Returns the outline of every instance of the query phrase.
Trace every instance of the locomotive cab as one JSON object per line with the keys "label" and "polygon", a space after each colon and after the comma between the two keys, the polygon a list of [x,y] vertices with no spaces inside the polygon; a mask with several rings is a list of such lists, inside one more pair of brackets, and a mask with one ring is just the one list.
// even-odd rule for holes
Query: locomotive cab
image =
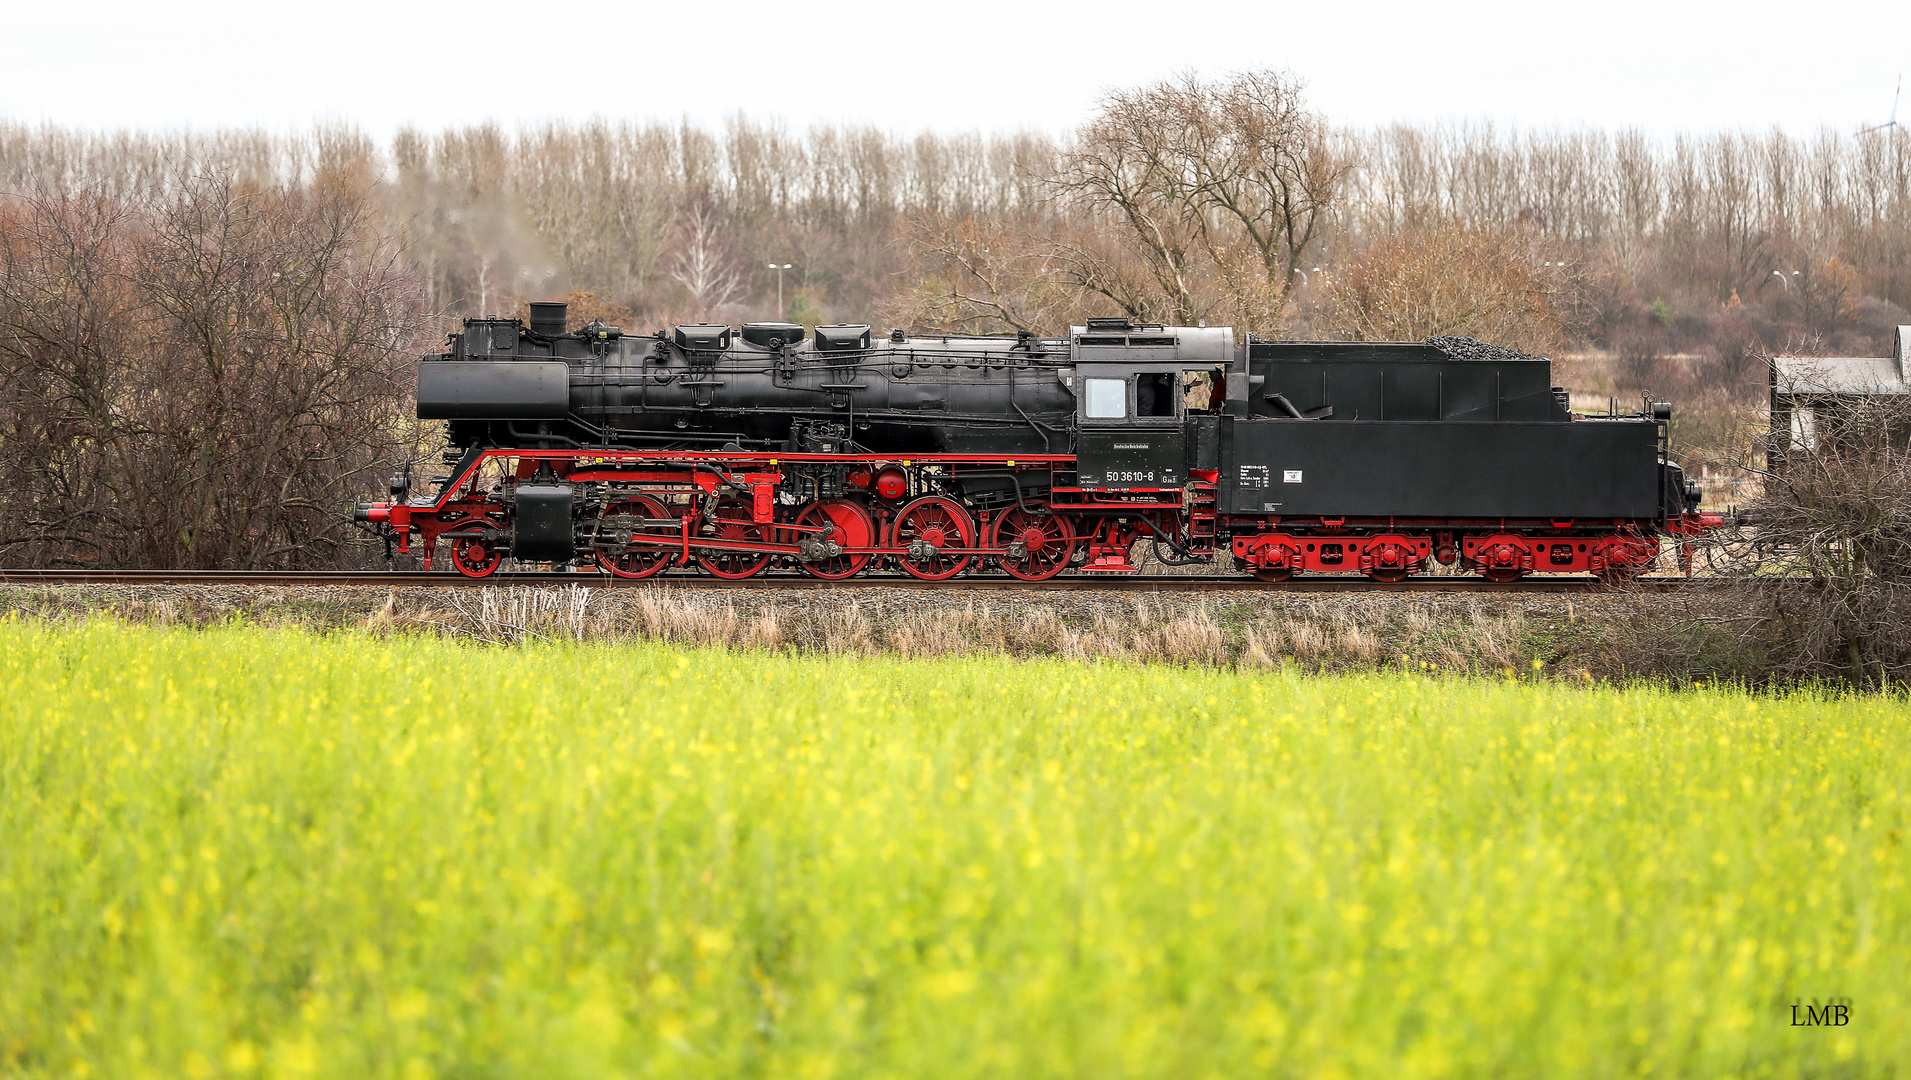
{"label": "locomotive cab", "polygon": [[1083,487],[1126,490],[1179,489],[1192,471],[1214,467],[1200,460],[1202,447],[1214,447],[1224,405],[1228,371],[1236,359],[1230,328],[1161,327],[1116,320],[1091,320],[1071,333],[1078,383],[1078,479]]}

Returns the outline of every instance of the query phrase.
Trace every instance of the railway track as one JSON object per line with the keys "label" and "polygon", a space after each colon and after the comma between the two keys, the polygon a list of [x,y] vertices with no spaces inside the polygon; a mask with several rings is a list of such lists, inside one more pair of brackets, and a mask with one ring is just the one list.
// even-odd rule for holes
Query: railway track
{"label": "railway track", "polygon": [[[540,572],[502,573],[479,579],[437,572],[316,571],[310,572],[130,570],[0,570],[0,585],[27,586],[78,585],[115,585],[365,586],[466,588],[492,586],[580,585],[598,588],[688,587],[702,589],[803,589],[847,590],[900,589],[1007,592],[1056,591],[1310,593],[1359,592],[1403,592],[1500,594],[1584,592],[1615,588],[1594,578],[1573,576],[1538,577],[1511,583],[1496,583],[1477,578],[1435,576],[1383,584],[1362,578],[1303,577],[1279,583],[1197,575],[1141,575],[1125,577],[1059,577],[1035,583],[1008,578],[969,577],[930,582],[899,574],[870,574],[844,580],[823,580],[800,574],[763,574],[738,581],[697,574],[666,574],[642,580],[626,580],[605,574]],[[1623,588],[1659,592],[1730,585],[1732,579],[1649,577],[1636,580]]]}

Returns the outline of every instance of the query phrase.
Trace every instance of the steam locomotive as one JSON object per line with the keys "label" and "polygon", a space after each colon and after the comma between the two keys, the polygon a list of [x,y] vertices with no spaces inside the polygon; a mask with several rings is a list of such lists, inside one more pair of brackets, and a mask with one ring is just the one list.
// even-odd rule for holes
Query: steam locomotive
{"label": "steam locomotive", "polygon": [[1666,402],[1626,415],[1575,415],[1547,360],[1458,338],[1415,343],[1236,342],[1233,330],[1091,318],[1062,337],[873,335],[870,325],[693,324],[638,337],[598,322],[570,331],[564,304],[537,303],[528,319],[474,318],[418,366],[417,416],[446,422],[448,470],[414,496],[411,466],[392,479],[390,500],[359,504],[356,519],[430,565],[442,546],[457,573],[483,578],[506,560],[596,568],[625,579],[692,567],[721,578],[746,578],[776,566],[836,580],[887,566],[927,581],[992,571],[1033,582],[1067,572],[1132,575],[1139,542],[1169,565],[1230,559],[1235,570],[1272,582],[1317,573],[1397,582],[1440,564],[1503,583],[1541,572],[1624,578],[1646,569],[1672,537],[1689,567],[1691,537],[1719,520],[1698,510],[1701,492],[1668,457]]}

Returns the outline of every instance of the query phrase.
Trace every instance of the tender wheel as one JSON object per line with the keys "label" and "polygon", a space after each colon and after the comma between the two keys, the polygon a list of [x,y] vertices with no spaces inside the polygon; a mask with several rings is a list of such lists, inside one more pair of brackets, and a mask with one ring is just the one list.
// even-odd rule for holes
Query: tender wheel
{"label": "tender wheel", "polygon": [[1249,570],[1257,580],[1273,583],[1292,580],[1303,563],[1300,539],[1286,534],[1263,534],[1247,539],[1244,546],[1237,540],[1235,563],[1238,568]]}
{"label": "tender wheel", "polygon": [[1371,581],[1384,583],[1400,582],[1423,570],[1431,550],[1431,541],[1424,538],[1389,533],[1367,537],[1359,554],[1359,566]]}
{"label": "tender wheel", "polygon": [[799,565],[807,573],[830,581],[852,577],[868,566],[872,556],[868,554],[850,554],[842,552],[841,548],[866,548],[875,546],[876,531],[872,518],[860,504],[844,499],[826,499],[806,505],[798,515],[794,524],[822,531],[792,533],[795,543],[810,550],[799,556]]}
{"label": "tender wheel", "polygon": [[1071,522],[1062,515],[1030,513],[1018,507],[999,516],[992,525],[989,546],[995,548],[1010,548],[1019,543],[1024,553],[1022,557],[998,556],[997,560],[1002,569],[1014,578],[1036,582],[1052,577],[1069,567],[1077,542],[1077,535]]}
{"label": "tender wheel", "polygon": [[[753,522],[753,508],[741,500],[727,499],[716,502],[696,534],[702,539],[729,542],[766,543],[766,527]],[[742,551],[713,551],[699,554],[696,561],[701,568],[714,576],[729,579],[748,578],[768,566],[771,554]]]}
{"label": "tender wheel", "polygon": [[1505,584],[1518,581],[1531,571],[1535,563],[1535,555],[1525,538],[1516,535],[1501,533],[1478,538],[1463,539],[1464,565],[1489,581]]}
{"label": "tender wheel", "polygon": [[974,556],[962,552],[975,547],[975,524],[963,507],[948,499],[931,495],[904,506],[891,527],[889,547],[909,549],[917,553],[898,557],[903,571],[923,580],[943,580],[954,576],[970,566]]}
{"label": "tender wheel", "polygon": [[[663,570],[673,561],[674,553],[670,548],[637,545],[617,544],[614,539],[593,544],[597,564],[614,576],[632,579],[646,578]],[[614,519],[621,517],[639,518],[651,521],[672,519],[672,515],[660,501],[649,496],[637,495],[618,499],[606,505],[599,517],[598,527],[601,533],[617,527]],[[675,530],[659,525],[632,525],[632,534],[651,535],[670,540]]]}
{"label": "tender wheel", "polygon": [[[497,570],[502,560],[502,552],[496,544],[481,538],[458,538],[453,543],[450,556],[452,565],[460,574],[474,579],[488,576]],[[497,529],[499,524],[488,519],[473,517],[457,523],[450,531],[462,531],[474,529]]]}
{"label": "tender wheel", "polygon": [[1610,584],[1629,582],[1636,579],[1648,569],[1657,555],[1657,546],[1635,536],[1614,536],[1594,542],[1593,561],[1596,576]]}

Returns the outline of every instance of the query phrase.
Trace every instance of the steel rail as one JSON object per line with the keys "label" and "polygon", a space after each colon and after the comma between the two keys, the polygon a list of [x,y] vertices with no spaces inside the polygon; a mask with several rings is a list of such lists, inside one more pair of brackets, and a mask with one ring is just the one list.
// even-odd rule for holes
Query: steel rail
{"label": "steel rail", "polygon": [[0,569],[0,586],[95,585],[185,586],[189,585],[453,587],[581,585],[596,588],[682,587],[704,589],[904,589],[1005,592],[1067,591],[1297,593],[1470,593],[1485,594],[1611,592],[1644,590],[1660,592],[1723,587],[1740,583],[1734,578],[1647,577],[1620,586],[1581,576],[1534,577],[1506,584],[1457,575],[1413,578],[1397,582],[1375,582],[1362,577],[1300,577],[1281,582],[1199,575],[1067,576],[1032,582],[1006,577],[963,576],[931,582],[900,574],[865,574],[843,580],[825,580],[798,573],[762,573],[742,580],[679,572],[632,580],[594,572],[514,572],[475,578],[445,572],[383,571],[56,570]]}

